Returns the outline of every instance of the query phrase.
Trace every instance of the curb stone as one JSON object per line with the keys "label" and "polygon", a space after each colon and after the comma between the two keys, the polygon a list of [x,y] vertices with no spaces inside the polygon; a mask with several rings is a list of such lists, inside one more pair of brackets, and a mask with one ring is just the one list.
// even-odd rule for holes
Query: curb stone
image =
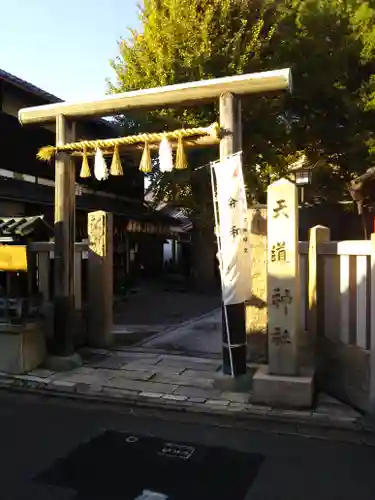
{"label": "curb stone", "polygon": [[40,395],[115,405],[129,408],[133,413],[135,408],[143,409],[152,411],[153,415],[157,412],[163,412],[162,418],[168,418],[167,413],[178,415],[180,420],[182,415],[185,422],[198,417],[200,421],[208,419],[218,427],[232,427],[234,422],[240,427],[249,430],[271,432],[279,434],[298,435],[304,437],[317,438],[347,442],[371,446],[375,446],[375,433],[360,421],[350,421],[346,418],[336,420],[323,415],[317,418],[302,412],[287,410],[274,409],[233,402],[225,406],[212,404],[208,401],[200,402],[167,398],[163,394],[156,398],[156,394],[140,393],[129,391],[123,391],[105,387],[99,392],[92,390],[88,384],[77,384],[60,381],[52,381],[46,384],[12,377],[1,377],[0,378],[0,390],[11,392],[32,393]]}

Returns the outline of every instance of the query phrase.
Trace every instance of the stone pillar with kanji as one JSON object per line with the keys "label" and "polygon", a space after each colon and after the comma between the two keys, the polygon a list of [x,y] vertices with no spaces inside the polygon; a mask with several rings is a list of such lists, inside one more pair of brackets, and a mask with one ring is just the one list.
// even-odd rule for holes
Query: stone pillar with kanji
{"label": "stone pillar with kanji", "polygon": [[314,387],[314,372],[313,367],[298,367],[298,341],[300,326],[299,310],[300,312],[298,225],[298,195],[296,185],[285,179],[281,179],[269,186],[267,200],[267,297],[268,319],[268,365],[260,366],[253,378],[253,401],[274,406],[300,408],[311,407],[313,399]]}
{"label": "stone pillar with kanji", "polygon": [[298,195],[296,185],[285,179],[281,179],[269,186],[267,199],[268,251],[268,274],[267,279],[268,325],[269,373],[284,375],[297,375],[298,371],[297,360],[298,331],[300,326],[299,311],[298,243]]}
{"label": "stone pillar with kanji", "polygon": [[94,347],[107,347],[111,345],[113,338],[112,330],[113,320],[113,218],[111,213],[100,211],[97,211],[88,213],[88,232],[89,242],[88,265],[88,309],[87,314],[88,324],[87,341],[89,346]]}

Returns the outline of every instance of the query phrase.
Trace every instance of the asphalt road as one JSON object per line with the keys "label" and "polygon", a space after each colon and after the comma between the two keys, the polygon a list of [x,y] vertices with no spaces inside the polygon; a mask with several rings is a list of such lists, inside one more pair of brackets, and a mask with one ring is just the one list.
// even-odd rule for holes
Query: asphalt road
{"label": "asphalt road", "polygon": [[136,413],[130,414],[124,409],[18,394],[0,393],[0,500],[90,500],[130,499],[139,500],[189,500],[211,499],[226,500],[349,500],[375,499],[375,448],[311,439],[213,427],[209,425],[180,423]]}

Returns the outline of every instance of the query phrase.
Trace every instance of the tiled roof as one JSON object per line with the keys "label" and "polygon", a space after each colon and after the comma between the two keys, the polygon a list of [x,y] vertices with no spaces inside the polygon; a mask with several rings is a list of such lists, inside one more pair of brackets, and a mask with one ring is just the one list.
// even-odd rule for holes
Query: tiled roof
{"label": "tiled roof", "polygon": [[33,94],[43,99],[49,103],[63,102],[61,99],[35,86],[30,83],[23,80],[1,69],[0,70],[0,79],[5,81],[23,90]]}
{"label": "tiled roof", "polygon": [[[50,104],[54,103],[63,102],[63,100],[26,81],[15,76],[9,73],[4,70],[0,69],[0,79],[14,86],[19,88],[24,91],[28,92],[44,100],[46,104]],[[99,123],[103,124],[114,130],[118,129],[115,125],[105,120],[98,118],[94,118],[89,121]]]}
{"label": "tiled roof", "polygon": [[38,216],[20,217],[0,217],[0,237],[24,237],[29,235],[33,232],[38,228],[44,226],[47,232],[50,232],[52,236],[54,232],[52,227],[45,222],[43,214]]}

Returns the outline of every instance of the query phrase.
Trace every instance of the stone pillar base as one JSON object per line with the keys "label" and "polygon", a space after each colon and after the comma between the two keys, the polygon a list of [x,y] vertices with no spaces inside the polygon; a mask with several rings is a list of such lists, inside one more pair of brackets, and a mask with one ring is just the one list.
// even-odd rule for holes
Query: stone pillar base
{"label": "stone pillar base", "polygon": [[43,367],[50,370],[58,372],[63,372],[72,370],[81,367],[83,364],[81,357],[78,353],[73,353],[72,355],[66,356],[53,356],[51,355],[47,356],[43,364]]}
{"label": "stone pillar base", "polygon": [[42,362],[46,354],[46,349],[45,340],[41,326],[37,323],[28,323],[24,325],[9,325],[5,324],[0,326],[0,371],[15,374],[20,374],[25,373],[38,367]]}
{"label": "stone pillar base", "polygon": [[308,408],[312,406],[314,394],[314,371],[311,369],[303,371],[300,376],[293,376],[271,375],[268,371],[268,365],[262,365],[257,371],[253,378],[253,402],[260,403],[275,407],[284,407],[300,409],[304,408]]}

